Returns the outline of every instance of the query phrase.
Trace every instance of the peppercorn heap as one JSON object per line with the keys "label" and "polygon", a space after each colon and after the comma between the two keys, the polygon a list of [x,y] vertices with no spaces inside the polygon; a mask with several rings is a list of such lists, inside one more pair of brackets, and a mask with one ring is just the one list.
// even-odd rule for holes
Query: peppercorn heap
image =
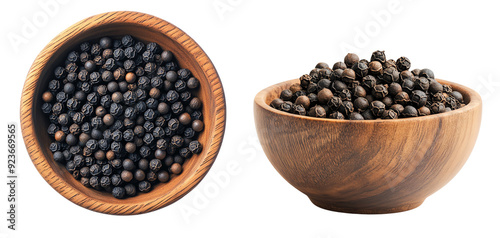
{"label": "peppercorn heap", "polygon": [[452,90],[452,86],[441,84],[434,79],[434,73],[428,69],[414,69],[410,71],[411,61],[406,57],[401,57],[395,61],[391,59],[386,60],[385,51],[376,51],[372,53],[371,60],[361,59],[355,54],[350,53],[346,55],[343,62],[336,62],[331,69],[325,62],[318,63],[311,72],[300,77],[300,83],[292,84],[289,88],[282,91],[279,98],[273,100],[269,106],[285,112],[324,118],[359,120],[384,119],[393,119],[423,116],[450,111],[464,106],[463,96],[460,92]]}
{"label": "peppercorn heap", "polygon": [[48,133],[55,141],[50,144],[54,160],[64,165],[69,172],[85,186],[109,192],[116,198],[135,196],[137,189],[141,192],[149,192],[154,184],[159,182],[166,183],[172,176],[182,173],[182,164],[193,155],[201,152],[202,146],[197,138],[203,127],[201,108],[203,102],[194,95],[200,83],[189,70],[180,68],[171,51],[161,49],[159,45],[153,42],[145,44],[128,35],[114,41],[109,37],[103,37],[97,42],[83,42],[77,50],[71,51],[67,56],[64,66],[55,67],[54,79],[49,82],[48,89],[42,96],[43,101],[42,110],[47,115],[50,122]]}

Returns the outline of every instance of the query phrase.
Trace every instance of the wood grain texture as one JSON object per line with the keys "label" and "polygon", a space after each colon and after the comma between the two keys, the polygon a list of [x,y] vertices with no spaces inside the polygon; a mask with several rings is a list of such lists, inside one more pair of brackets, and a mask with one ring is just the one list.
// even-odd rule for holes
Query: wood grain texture
{"label": "wood grain texture", "polygon": [[268,158],[277,171],[293,186],[308,196],[315,205],[330,210],[354,213],[385,213],[405,211],[417,207],[429,196],[449,182],[460,170],[468,158],[473,148],[479,131],[482,109],[480,96],[472,90],[461,85],[439,80],[441,83],[451,84],[454,89],[461,92],[467,105],[460,109],[451,112],[409,119],[357,121],[339,120],[307,117],[286,113],[272,108],[268,105],[274,98],[278,98],[280,92],[299,79],[276,84],[256,94],[254,105],[254,116],[259,139]]}
{"label": "wood grain texture", "polygon": [[[111,214],[136,214],[148,212],[164,207],[178,200],[194,188],[206,174],[212,165],[219,151],[224,133],[226,112],[223,88],[216,70],[209,58],[196,42],[180,29],[166,21],[144,13],[122,11],[106,13],[90,17],[79,22],[65,30],[57,36],[43,49],[35,60],[28,74],[23,90],[21,101],[21,126],[25,144],[33,163],[44,179],[59,193],[74,203],[86,208],[99,212]],[[204,147],[202,153],[194,156],[183,165],[184,172],[180,175],[172,178],[168,183],[156,185],[154,189],[149,193],[121,200],[113,197],[109,194],[84,187],[80,182],[75,180],[65,168],[54,161],[48,148],[51,140],[47,134],[46,129],[49,123],[41,111],[41,95],[47,88],[48,81],[52,80],[52,74],[55,66],[63,63],[67,54],[80,43],[87,40],[94,40],[104,36],[118,37],[129,34],[144,42],[156,42],[164,49],[168,49],[174,53],[181,67],[190,69],[194,76],[200,80],[201,88],[198,94],[204,105],[203,110],[205,129],[200,135],[199,139]]]}

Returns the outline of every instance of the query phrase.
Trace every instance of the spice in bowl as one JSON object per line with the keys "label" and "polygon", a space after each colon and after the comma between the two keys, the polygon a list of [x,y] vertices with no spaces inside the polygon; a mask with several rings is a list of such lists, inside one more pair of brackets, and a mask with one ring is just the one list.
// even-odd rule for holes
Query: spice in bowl
{"label": "spice in bowl", "polygon": [[65,166],[70,173],[85,186],[98,190],[109,192],[118,199],[134,196],[139,192],[150,192],[154,184],[167,182],[174,176],[182,173],[182,164],[196,154],[202,153],[202,144],[197,140],[199,133],[203,131],[202,101],[196,96],[200,83],[191,73],[189,69],[180,68],[173,53],[153,42],[145,43],[137,40],[128,34],[120,38],[103,37],[96,41],[83,42],[67,55],[64,64],[55,68],[53,77],[42,96],[43,103],[42,110],[47,116],[50,123],[47,129],[49,136],[54,140],[49,147],[55,161]]}
{"label": "spice in bowl", "polygon": [[361,59],[356,54],[350,53],[345,56],[344,61],[337,62],[330,68],[327,63],[319,62],[311,72],[300,77],[300,82],[293,84],[287,89],[281,90],[280,97],[271,101],[270,106],[281,111],[306,116],[325,118],[357,120],[392,119],[417,117],[446,112],[458,109],[465,104],[461,93],[453,90],[451,86],[439,83],[434,77],[433,71],[429,69],[414,69],[410,71],[411,63],[407,57],[401,57],[396,60],[386,59],[385,51],[374,51],[370,60]]}

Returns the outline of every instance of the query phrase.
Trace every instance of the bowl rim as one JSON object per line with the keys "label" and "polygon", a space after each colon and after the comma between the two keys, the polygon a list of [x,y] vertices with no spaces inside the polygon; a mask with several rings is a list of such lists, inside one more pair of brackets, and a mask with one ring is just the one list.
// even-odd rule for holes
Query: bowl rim
{"label": "bowl rim", "polygon": [[[49,185],[60,194],[72,202],[82,207],[98,212],[117,215],[130,215],[150,212],[172,204],[190,192],[205,176],[213,164],[220,150],[225,130],[226,108],[224,91],[218,74],[212,62],[200,46],[186,33],[171,23],[155,16],[144,13],[131,11],[112,11],[91,16],[75,23],[58,34],[40,51],[29,70],[22,91],[20,111],[21,131],[27,151],[33,163],[40,174]],[[126,198],[119,203],[103,201],[81,192],[70,184],[62,177],[55,173],[47,161],[48,159],[43,153],[35,131],[35,119],[32,115],[36,85],[44,68],[39,65],[40,61],[44,67],[54,53],[61,49],[61,42],[92,29],[117,23],[122,24],[132,24],[139,25],[158,32],[164,35],[182,47],[196,62],[202,70],[203,74],[208,80],[208,87],[216,106],[212,120],[214,121],[213,134],[207,141],[205,148],[207,152],[205,157],[201,157],[198,167],[193,167],[194,173],[181,182],[170,192],[133,203],[128,203]]]}
{"label": "bowl rim", "polygon": [[305,120],[321,122],[338,123],[356,123],[360,124],[375,123],[403,123],[413,121],[413,122],[431,120],[440,119],[458,114],[465,113],[481,106],[482,102],[480,95],[475,91],[467,87],[460,84],[440,79],[436,79],[439,83],[451,85],[453,89],[458,91],[463,94],[465,93],[469,96],[470,100],[464,107],[448,112],[410,118],[400,118],[393,120],[384,119],[378,120],[341,120],[329,118],[322,118],[299,115],[281,111],[272,107],[266,103],[266,99],[269,93],[273,92],[276,89],[299,82],[299,78],[290,80],[289,80],[272,85],[264,89],[257,93],[254,99],[254,105],[259,107],[268,112],[292,118],[298,120]]}

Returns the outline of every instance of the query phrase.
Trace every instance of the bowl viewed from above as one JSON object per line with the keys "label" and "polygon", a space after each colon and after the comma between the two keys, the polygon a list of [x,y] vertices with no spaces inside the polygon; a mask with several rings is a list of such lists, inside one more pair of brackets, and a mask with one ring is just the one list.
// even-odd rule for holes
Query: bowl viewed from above
{"label": "bowl viewed from above", "polygon": [[309,197],[314,204],[328,210],[352,213],[386,213],[406,211],[417,207],[429,196],[448,183],[458,172],[466,162],[475,144],[481,121],[482,104],[480,96],[474,91],[461,85],[441,80],[437,81],[450,85],[464,95],[465,107],[449,112],[421,117],[390,120],[369,120],[361,121],[339,120],[301,116],[280,111],[269,106],[272,100],[279,97],[280,92],[299,80],[288,81],[266,88],[256,95],[254,105],[254,115],[258,137],[266,155],[273,166],[290,184]]}
{"label": "bowl viewed from above", "polygon": [[[26,146],[33,163],[44,179],[59,193],[74,203],[86,208],[99,212],[113,214],[136,214],[148,212],[164,207],[178,200],[194,188],[204,177],[215,160],[221,145],[225,128],[225,118],[226,114],[224,92],[216,70],[209,58],[196,42],[180,29],[168,22],[153,16],[141,13],[124,11],[106,13],[90,17],[79,22],[65,30],[57,36],[40,52],[29,71],[23,90],[21,101],[21,122],[22,132]],[[41,111],[42,99],[42,94],[47,88],[47,84],[52,78],[54,67],[63,63],[67,54],[82,42],[106,36],[117,38],[126,35],[131,35],[137,39],[146,43],[155,41],[163,49],[172,51],[181,67],[189,69],[196,78],[200,80],[200,88],[197,96],[202,100],[205,128],[198,139],[204,147],[201,154],[195,155],[184,163],[182,174],[175,176],[167,183],[157,184],[150,193],[141,193],[136,196],[125,199],[116,199],[110,193],[100,192],[84,186],[71,175],[64,167],[53,160],[49,145],[52,141],[47,133],[49,122]]]}

